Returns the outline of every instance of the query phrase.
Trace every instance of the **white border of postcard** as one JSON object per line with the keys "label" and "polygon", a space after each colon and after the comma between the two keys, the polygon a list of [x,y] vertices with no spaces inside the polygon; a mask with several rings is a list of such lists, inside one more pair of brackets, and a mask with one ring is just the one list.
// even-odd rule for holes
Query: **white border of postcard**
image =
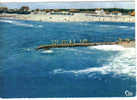
{"label": "white border of postcard", "polygon": [[[101,98],[102,97],[98,98],[93,97],[83,98],[84,97],[80,98],[12,98],[9,100],[19,100],[17,99],[24,100],[111,100],[109,99],[114,100],[137,100],[137,92],[136,93],[136,97],[123,97],[117,98],[119,97],[107,97],[109,98],[105,97]],[[137,5],[137,1],[135,0],[0,0],[0,3],[5,2],[69,2],[69,1],[73,2],[76,1],[74,2],[78,1],[76,2],[83,1],[124,1],[122,2],[126,1],[130,1],[135,2],[135,5]],[[137,39],[137,31],[135,30],[136,36]],[[137,8],[137,6],[135,6],[135,11]],[[136,23],[135,25],[136,28],[134,28],[137,29],[137,27]],[[1,100],[4,98],[0,98],[0,100]],[[137,87],[136,86],[136,91],[137,91]],[[137,48],[137,44],[136,42],[136,46]],[[137,85],[137,81],[136,79],[136,83]],[[137,19],[137,16],[135,16],[136,18]],[[137,20],[136,20],[136,22],[137,24]],[[6,99],[5,99],[3,100],[8,100]],[[136,61],[137,63],[137,58]],[[137,72],[136,75],[137,77]],[[136,69],[137,71],[137,68]]]}

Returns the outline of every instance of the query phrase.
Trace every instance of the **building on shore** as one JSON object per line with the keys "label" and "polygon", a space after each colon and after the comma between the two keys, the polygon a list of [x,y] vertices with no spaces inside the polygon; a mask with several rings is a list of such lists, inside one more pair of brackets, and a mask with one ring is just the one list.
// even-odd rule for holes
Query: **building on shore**
{"label": "building on shore", "polygon": [[64,11],[58,12],[54,12],[54,11],[49,14],[51,15],[73,15],[73,13]]}
{"label": "building on shore", "polygon": [[5,13],[9,10],[8,9],[7,7],[0,7],[0,13]]}
{"label": "building on shore", "polygon": [[95,11],[96,15],[101,15],[99,16],[105,15],[105,11],[103,9],[97,8]]}
{"label": "building on shore", "polygon": [[112,11],[111,15],[114,16],[121,16],[123,14],[119,11]]}
{"label": "building on shore", "polygon": [[129,15],[134,16],[135,16],[135,11],[132,11],[134,12],[130,12],[132,13]]}
{"label": "building on shore", "polygon": [[96,11],[89,11],[91,12],[84,14],[87,16],[96,16],[98,15],[94,12]]}
{"label": "building on shore", "polygon": [[80,10],[78,9],[70,9],[69,12],[74,13],[80,13]]}

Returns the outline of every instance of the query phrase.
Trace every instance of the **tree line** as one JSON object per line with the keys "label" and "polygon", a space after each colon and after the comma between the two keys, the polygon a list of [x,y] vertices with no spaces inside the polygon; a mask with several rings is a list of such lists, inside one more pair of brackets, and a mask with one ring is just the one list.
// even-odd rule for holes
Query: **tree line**
{"label": "tree line", "polygon": [[16,9],[8,9],[8,7],[0,7],[0,13],[5,13],[14,14],[12,13],[21,14],[30,14],[31,12],[29,8],[30,7],[24,6],[20,7],[22,8]]}
{"label": "tree line", "polygon": [[[31,9],[27,6],[21,6],[23,7],[16,9],[18,8],[12,9],[8,9],[8,7],[0,7],[0,13],[6,13],[13,14],[11,13],[22,14],[30,14],[32,12],[46,12],[46,13],[54,11],[55,12],[59,12],[66,11],[74,13],[91,13],[95,11],[96,10],[98,9],[38,9],[38,8],[33,10],[29,10]],[[124,14],[128,14],[136,10],[132,9],[127,9],[113,8],[105,8],[103,9],[105,12],[109,12],[110,13],[114,11],[120,12]]]}

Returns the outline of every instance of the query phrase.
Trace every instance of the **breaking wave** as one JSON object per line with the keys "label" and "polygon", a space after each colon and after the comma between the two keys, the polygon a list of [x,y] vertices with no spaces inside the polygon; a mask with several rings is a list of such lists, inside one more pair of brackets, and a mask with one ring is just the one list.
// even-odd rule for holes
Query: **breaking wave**
{"label": "breaking wave", "polygon": [[134,30],[136,28],[134,27],[130,27],[131,30]]}
{"label": "breaking wave", "polygon": [[122,28],[125,29],[130,27],[128,26],[122,26],[110,25],[101,25],[99,26],[104,28],[111,27],[118,28]]}
{"label": "breaking wave", "polygon": [[128,26],[119,26],[119,28],[128,28]]}
{"label": "breaking wave", "polygon": [[81,50],[73,48],[58,48],[60,49],[68,51],[71,51],[79,54],[79,53],[92,54],[93,54],[93,52]]}
{"label": "breaking wave", "polygon": [[113,25],[100,25],[100,27],[107,27],[105,28],[110,27]]}
{"label": "breaking wave", "polygon": [[53,53],[53,50],[45,50],[40,53]]}
{"label": "breaking wave", "polygon": [[11,23],[14,21],[8,20],[0,20],[0,22]]}
{"label": "breaking wave", "polygon": [[91,49],[96,49],[106,51],[124,51],[125,49],[125,48],[119,45],[100,45],[96,46],[92,46],[88,48]]}
{"label": "breaking wave", "polygon": [[3,22],[12,24],[20,26],[28,27],[41,28],[44,26],[40,25],[36,25],[23,23],[18,21],[8,20],[0,20],[0,22]]}
{"label": "breaking wave", "polygon": [[96,73],[97,72],[101,74],[109,74],[113,73],[114,77],[116,75],[127,75],[131,77],[135,77],[136,75],[136,61],[135,52],[135,48],[125,48],[120,46],[112,45],[108,47],[109,46],[106,45],[102,46],[98,46],[90,47],[90,49],[95,49],[109,51],[118,51],[120,52],[116,55],[110,58],[109,63],[109,64],[104,65],[100,67],[93,67],[93,66],[89,68],[77,70],[65,70],[60,68],[58,69],[53,70],[53,73],[56,74],[71,73],[75,75],[83,74],[87,74],[88,76],[92,76],[91,75]]}

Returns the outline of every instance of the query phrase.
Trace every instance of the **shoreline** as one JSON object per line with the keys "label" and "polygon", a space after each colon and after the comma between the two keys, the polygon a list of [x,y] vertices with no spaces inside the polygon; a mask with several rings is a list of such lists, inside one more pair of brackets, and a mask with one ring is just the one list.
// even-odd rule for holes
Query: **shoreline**
{"label": "shoreline", "polygon": [[2,14],[1,13],[0,18],[7,18],[21,20],[29,20],[34,21],[49,22],[97,22],[95,21],[102,22],[124,22],[135,23],[135,17],[131,16],[87,16],[86,14],[82,14],[68,15],[51,15],[35,14],[30,14],[26,15],[20,14]]}

